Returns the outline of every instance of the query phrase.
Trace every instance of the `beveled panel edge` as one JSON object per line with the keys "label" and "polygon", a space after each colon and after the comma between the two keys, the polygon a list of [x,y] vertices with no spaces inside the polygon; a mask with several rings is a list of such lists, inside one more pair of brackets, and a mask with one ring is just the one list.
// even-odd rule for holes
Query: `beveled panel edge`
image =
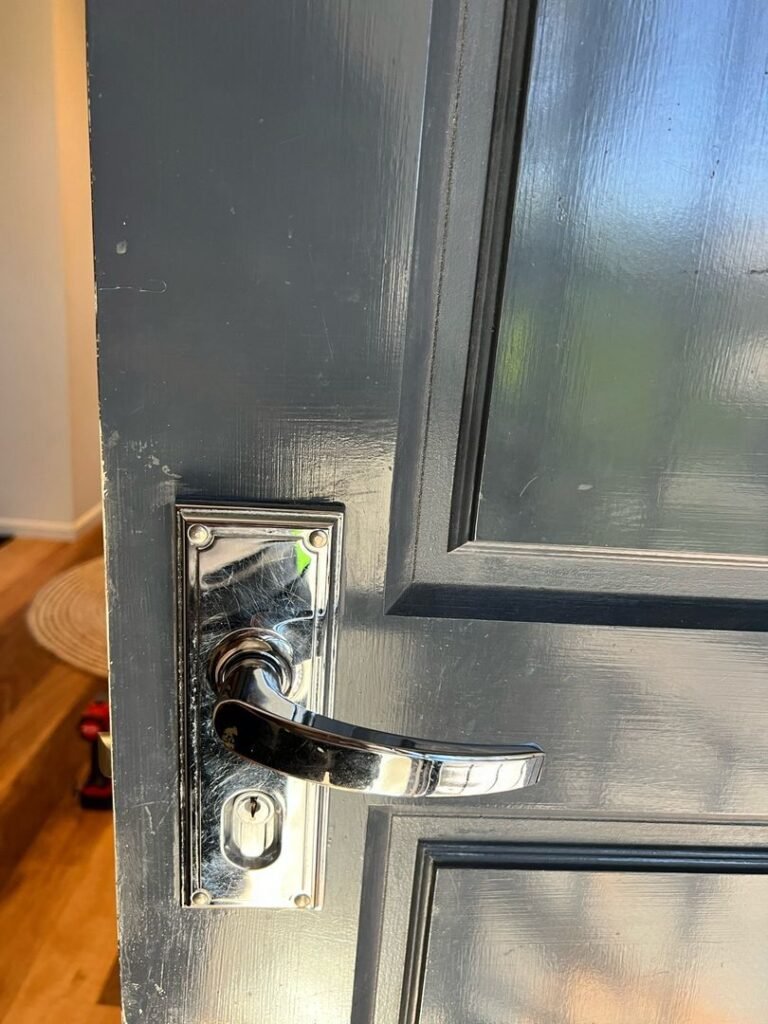
{"label": "beveled panel edge", "polygon": [[450,513],[448,549],[456,548],[474,537],[484,452],[503,299],[514,203],[522,148],[522,137],[533,55],[533,38],[538,0],[509,0],[505,5],[501,31],[481,228],[475,280],[472,319],[469,336]]}
{"label": "beveled panel edge", "polygon": [[[491,0],[481,5],[462,0],[448,0],[444,3],[433,3],[414,227],[413,255],[410,275],[405,346],[391,510],[391,530],[386,579],[386,605],[413,579],[424,505],[426,501],[425,477],[430,456],[430,435],[447,416],[448,435],[441,439],[451,468],[454,463],[472,317],[491,144],[505,0]],[[433,386],[440,353],[452,362],[451,388]],[[449,516],[450,493],[442,483],[429,508],[441,518]],[[436,415],[435,404],[447,407],[443,415]],[[442,482],[452,489],[452,479]]]}
{"label": "beveled panel edge", "polygon": [[[479,867],[545,870],[639,871],[665,873],[768,874],[768,823],[641,821],[626,818],[597,820],[524,817],[456,817],[449,814],[392,813],[386,807],[370,809],[367,845],[378,881],[370,890],[364,886],[360,930],[372,944],[366,953],[359,952],[355,984],[354,1024],[418,1024],[420,997],[436,873],[439,867]],[[385,971],[377,973],[379,964],[387,965]]]}
{"label": "beveled panel edge", "polygon": [[[511,214],[511,192],[517,168],[535,18],[535,0],[497,0],[482,6],[455,0],[433,8],[405,356],[392,499],[384,604],[387,614],[619,626],[764,632],[768,629],[768,558],[720,554],[475,541],[471,538],[492,368],[493,337],[504,267],[503,243]],[[506,90],[496,84],[511,73],[514,87]],[[475,52],[486,59],[473,62]]]}
{"label": "beveled panel edge", "polygon": [[640,627],[764,632],[768,627],[768,559],[688,553],[646,552],[616,549],[595,549],[482,542],[470,542],[450,551],[433,551],[423,545],[418,551],[413,579],[390,597],[387,611],[392,614]]}

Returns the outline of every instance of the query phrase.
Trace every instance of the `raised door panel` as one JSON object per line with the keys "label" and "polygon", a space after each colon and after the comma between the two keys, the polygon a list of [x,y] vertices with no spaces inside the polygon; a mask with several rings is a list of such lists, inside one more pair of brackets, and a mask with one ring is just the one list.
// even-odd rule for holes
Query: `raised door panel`
{"label": "raised door panel", "polygon": [[762,86],[768,13],[763,4],[703,0],[694,19],[685,3],[610,2],[542,3],[506,254],[475,526],[477,540],[767,556],[765,509],[768,496],[768,362],[766,355],[766,204],[759,188],[767,159]]}
{"label": "raised door panel", "polygon": [[768,980],[764,969],[768,948],[768,876],[633,870],[630,862],[627,870],[568,870],[439,868],[435,877],[418,1017],[419,1024],[465,1024],[469,1021],[498,1024],[645,1024],[658,1021],[679,1024],[763,1024],[768,1000]]}
{"label": "raised door panel", "polygon": [[465,4],[459,9],[453,58],[430,66],[417,213],[417,254],[412,285],[387,587],[389,610],[407,614],[762,631],[768,618],[768,540],[764,512],[768,486],[765,344],[765,205],[760,187],[768,146],[763,126],[764,52],[768,15],[760,0],[707,1],[694,20],[684,2],[523,1],[506,3],[497,62],[479,61],[499,33],[484,5]]}
{"label": "raised door panel", "polygon": [[[768,980],[763,966],[768,955],[768,864],[765,827],[688,825],[629,821],[548,821],[544,819],[421,816],[372,817],[365,935],[379,954],[378,999],[360,1003],[378,1024],[397,1020],[404,1024],[657,1024],[762,1024],[768,1004]],[[370,980],[363,955],[359,977]]]}

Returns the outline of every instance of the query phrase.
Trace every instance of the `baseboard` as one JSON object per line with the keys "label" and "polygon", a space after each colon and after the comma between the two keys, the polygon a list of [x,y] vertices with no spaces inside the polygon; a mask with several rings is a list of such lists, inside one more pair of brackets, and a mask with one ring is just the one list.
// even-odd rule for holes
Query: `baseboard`
{"label": "baseboard", "polygon": [[97,503],[90,509],[73,521],[40,520],[25,518],[0,517],[0,535],[69,541],[77,539],[80,535],[100,521],[102,513],[101,503]]}

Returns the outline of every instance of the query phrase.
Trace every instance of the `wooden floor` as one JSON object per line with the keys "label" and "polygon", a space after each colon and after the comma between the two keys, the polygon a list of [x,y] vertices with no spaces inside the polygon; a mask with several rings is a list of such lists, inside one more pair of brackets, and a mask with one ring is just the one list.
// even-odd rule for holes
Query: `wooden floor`
{"label": "wooden floor", "polygon": [[116,957],[116,934],[111,813],[81,810],[73,797],[63,800],[0,891],[0,1022],[11,1024],[119,1024],[119,1007],[102,1003],[101,998],[115,999],[111,983]]}
{"label": "wooden floor", "polygon": [[100,552],[100,537],[94,533],[71,545],[47,541],[14,540],[0,547],[0,867],[0,1024],[53,1024],[119,1024],[115,973],[116,943],[111,813],[81,810],[73,792],[77,775],[86,765],[87,750],[74,729],[79,711],[91,694],[104,687],[104,683],[63,664],[36,646],[26,630],[23,611],[39,588],[60,571]]}

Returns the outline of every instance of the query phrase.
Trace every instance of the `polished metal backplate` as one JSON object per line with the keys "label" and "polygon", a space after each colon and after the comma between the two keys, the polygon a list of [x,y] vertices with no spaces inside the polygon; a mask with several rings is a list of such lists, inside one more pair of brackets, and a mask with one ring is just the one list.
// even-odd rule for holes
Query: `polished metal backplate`
{"label": "polished metal backplate", "polygon": [[321,907],[327,825],[327,792],[319,787],[247,762],[229,750],[213,730],[212,719],[216,699],[209,677],[211,652],[226,634],[251,627],[273,631],[288,640],[295,655],[290,697],[323,714],[331,713],[343,519],[343,513],[330,507],[312,509],[182,506],[177,508],[178,623],[181,748],[182,905],[196,908],[230,906],[315,909]]}

